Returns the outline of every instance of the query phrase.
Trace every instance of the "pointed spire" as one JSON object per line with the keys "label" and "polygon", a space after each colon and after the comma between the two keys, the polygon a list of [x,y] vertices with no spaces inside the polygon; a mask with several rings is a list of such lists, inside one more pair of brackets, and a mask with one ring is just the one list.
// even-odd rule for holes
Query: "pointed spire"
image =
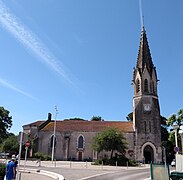
{"label": "pointed spire", "polygon": [[136,68],[140,70],[141,75],[145,67],[147,68],[151,76],[152,74],[152,72],[154,67],[151,56],[149,47],[147,39],[146,32],[144,26],[142,28],[140,43],[138,55]]}

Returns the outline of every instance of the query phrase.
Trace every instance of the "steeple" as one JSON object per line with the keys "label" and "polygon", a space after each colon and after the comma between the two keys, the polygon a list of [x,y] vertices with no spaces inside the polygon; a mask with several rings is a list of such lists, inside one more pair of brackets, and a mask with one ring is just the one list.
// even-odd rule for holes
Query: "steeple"
{"label": "steeple", "polygon": [[142,27],[140,43],[137,60],[136,67],[133,72],[134,97],[133,98],[133,126],[135,133],[136,142],[135,143],[135,148],[136,160],[138,161],[145,158],[145,163],[149,162],[154,161],[154,162],[161,161],[161,125],[160,110],[158,97],[157,92],[157,78],[156,69],[152,61],[150,50],[148,43],[146,32],[144,26]]}
{"label": "steeple", "polygon": [[138,55],[136,67],[136,69],[138,69],[140,74],[142,75],[143,72],[145,68],[145,66],[148,70],[151,77],[154,66],[152,60],[150,51],[148,43],[147,38],[146,32],[144,26],[142,28],[140,43]]}

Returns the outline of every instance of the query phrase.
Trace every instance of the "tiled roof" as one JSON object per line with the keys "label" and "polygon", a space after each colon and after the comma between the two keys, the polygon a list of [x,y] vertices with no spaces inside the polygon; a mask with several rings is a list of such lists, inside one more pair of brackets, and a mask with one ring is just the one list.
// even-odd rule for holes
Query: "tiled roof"
{"label": "tiled roof", "polygon": [[23,127],[26,126],[39,126],[44,122],[46,121],[43,120],[39,120],[41,121],[37,121],[29,124],[23,125]]}
{"label": "tiled roof", "polygon": [[[133,122],[112,121],[86,121],[70,120],[66,120],[64,121],[56,121],[56,131],[61,131],[61,132],[65,131],[86,132],[98,132],[107,127],[114,127],[119,129],[123,132],[133,132]],[[49,123],[40,131],[53,131],[54,125],[54,121],[53,121]]]}

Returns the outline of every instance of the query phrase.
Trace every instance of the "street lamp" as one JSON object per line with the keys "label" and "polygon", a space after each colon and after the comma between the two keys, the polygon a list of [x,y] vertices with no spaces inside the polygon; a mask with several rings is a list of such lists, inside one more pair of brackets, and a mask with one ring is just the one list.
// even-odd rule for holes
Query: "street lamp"
{"label": "street lamp", "polygon": [[[175,143],[176,147],[178,147],[177,134],[177,129],[180,127],[177,125],[173,125],[173,129],[175,133]],[[175,153],[178,154],[178,151]]]}
{"label": "street lamp", "polygon": [[53,135],[52,148],[52,162],[53,164],[54,156],[55,146],[56,132],[56,118],[58,113],[57,106],[55,106],[55,112],[56,110],[55,114],[54,127]]}
{"label": "street lamp", "polygon": [[179,131],[180,137],[181,135],[181,139],[182,151],[182,156],[183,154],[183,128],[182,130],[183,127],[181,127],[181,129]]}

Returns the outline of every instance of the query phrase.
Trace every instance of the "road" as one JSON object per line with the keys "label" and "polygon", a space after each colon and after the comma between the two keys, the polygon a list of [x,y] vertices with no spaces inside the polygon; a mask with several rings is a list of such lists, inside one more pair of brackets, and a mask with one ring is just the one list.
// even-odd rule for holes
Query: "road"
{"label": "road", "polygon": [[40,167],[41,170],[44,170],[54,172],[60,174],[62,174],[65,178],[67,180],[134,180],[132,179],[139,180],[144,180],[150,177],[150,173],[148,168],[142,169],[125,169],[115,170],[111,170],[87,169],[71,169],[59,167]]}
{"label": "road", "polygon": [[144,180],[150,177],[150,173],[149,170],[145,169],[139,169],[137,170],[124,170],[113,173],[111,173],[103,175],[93,177],[89,178],[86,179],[88,180],[134,180],[132,179],[137,180]]}

